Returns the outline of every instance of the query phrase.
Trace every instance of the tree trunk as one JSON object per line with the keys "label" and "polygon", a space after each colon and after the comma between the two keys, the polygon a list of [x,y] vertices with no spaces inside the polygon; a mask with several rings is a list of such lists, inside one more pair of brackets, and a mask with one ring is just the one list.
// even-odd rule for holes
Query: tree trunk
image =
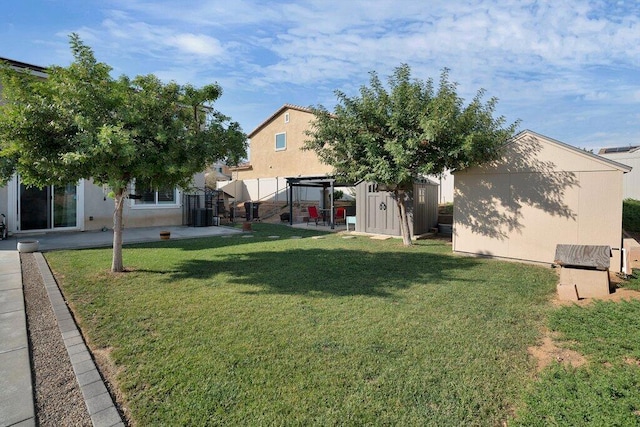
{"label": "tree trunk", "polygon": [[120,272],[124,271],[122,255],[122,218],[125,195],[125,192],[123,188],[116,190],[115,195],[114,223],[113,232],[113,254],[111,272]]}
{"label": "tree trunk", "polygon": [[411,235],[410,231],[410,227],[406,210],[405,202],[406,198],[406,192],[403,190],[397,190],[395,194],[396,196],[395,198],[398,209],[399,220],[400,222],[400,227],[403,243],[406,247],[412,245]]}

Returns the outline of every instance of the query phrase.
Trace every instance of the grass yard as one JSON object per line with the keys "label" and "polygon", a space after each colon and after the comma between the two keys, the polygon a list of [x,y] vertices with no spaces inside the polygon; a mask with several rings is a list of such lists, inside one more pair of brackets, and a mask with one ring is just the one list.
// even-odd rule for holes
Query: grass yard
{"label": "grass yard", "polygon": [[520,412],[517,425],[528,426],[544,426],[555,425],[578,426],[588,425],[599,426],[640,426],[640,299],[620,302],[607,302],[597,301],[587,307],[573,306],[562,308],[550,314],[549,326],[563,339],[565,345],[583,354],[590,362],[585,366],[577,368],[555,363],[545,371],[539,381],[533,384],[526,398],[527,406]]}
{"label": "grass yard", "polygon": [[336,233],[312,240],[318,231],[255,223],[253,237],[238,236],[162,242],[124,247],[124,261],[131,273],[110,274],[111,249],[53,252],[45,254],[94,349],[108,350],[118,370],[117,380],[135,425],[500,425],[522,408],[536,379],[535,362],[528,356],[527,347],[534,345],[554,308],[548,301],[555,290],[556,276],[553,270],[528,265],[455,256],[446,242],[424,240],[407,249],[397,240],[378,241],[361,236],[346,240]]}

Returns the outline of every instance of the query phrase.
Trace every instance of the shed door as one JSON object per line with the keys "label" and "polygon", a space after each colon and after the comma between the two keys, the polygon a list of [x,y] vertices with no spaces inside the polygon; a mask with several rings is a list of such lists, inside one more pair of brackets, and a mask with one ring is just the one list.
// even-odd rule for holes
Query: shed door
{"label": "shed door", "polygon": [[389,192],[371,192],[367,194],[366,227],[365,232],[370,233],[390,235],[400,235],[400,230],[397,212],[397,207],[395,201]]}

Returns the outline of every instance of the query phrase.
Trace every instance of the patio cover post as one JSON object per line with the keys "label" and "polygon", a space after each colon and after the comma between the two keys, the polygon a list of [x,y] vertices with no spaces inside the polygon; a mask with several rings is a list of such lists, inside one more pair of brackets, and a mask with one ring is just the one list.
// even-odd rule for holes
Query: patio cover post
{"label": "patio cover post", "polygon": [[330,223],[331,229],[335,229],[334,218],[334,182],[332,179],[330,182],[330,190],[331,188],[330,197]]}
{"label": "patio cover post", "polygon": [[289,195],[289,225],[292,226],[293,224],[293,187],[289,182],[289,180],[287,180],[288,191]]}

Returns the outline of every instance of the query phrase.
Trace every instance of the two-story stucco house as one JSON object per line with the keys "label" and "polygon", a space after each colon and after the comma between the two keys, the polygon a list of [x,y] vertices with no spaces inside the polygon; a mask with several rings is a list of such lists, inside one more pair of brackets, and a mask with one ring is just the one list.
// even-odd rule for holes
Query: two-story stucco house
{"label": "two-story stucco house", "polygon": [[[217,187],[235,196],[236,200],[255,200],[286,201],[286,178],[297,177],[323,176],[331,173],[331,167],[320,162],[314,151],[301,150],[307,138],[306,131],[310,129],[314,116],[310,109],[289,104],[285,104],[249,133],[249,162],[229,169],[233,179]],[[295,196],[297,200],[319,200],[322,192],[316,188],[298,187]]]}

